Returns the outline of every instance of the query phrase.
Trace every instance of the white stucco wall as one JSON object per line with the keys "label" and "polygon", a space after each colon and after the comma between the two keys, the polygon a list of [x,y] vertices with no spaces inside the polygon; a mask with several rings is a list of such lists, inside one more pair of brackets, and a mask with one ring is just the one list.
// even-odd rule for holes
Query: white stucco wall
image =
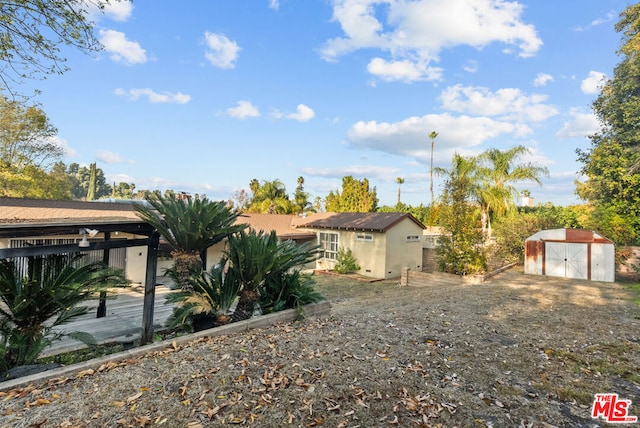
{"label": "white stucco wall", "polygon": [[[408,267],[412,270],[422,271],[422,252],[423,244],[421,240],[423,236],[423,229],[410,219],[406,218],[386,232],[386,261],[383,279],[400,277],[402,267]],[[407,241],[407,236],[418,235],[418,240],[414,241]]]}

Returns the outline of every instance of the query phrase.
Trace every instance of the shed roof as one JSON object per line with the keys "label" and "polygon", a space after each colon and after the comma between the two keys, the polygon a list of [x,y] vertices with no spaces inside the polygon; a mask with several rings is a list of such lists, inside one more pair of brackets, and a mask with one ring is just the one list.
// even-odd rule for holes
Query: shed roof
{"label": "shed roof", "polygon": [[559,228],[561,229],[553,229],[543,230],[536,233],[527,238],[526,241],[536,241],[559,242],[582,243],[600,243],[613,244],[612,241],[593,231],[584,229]]}
{"label": "shed roof", "polygon": [[327,213],[314,213],[305,218],[296,218],[295,223],[296,227],[303,228],[328,229],[362,231],[368,231],[385,232],[403,220],[408,219],[413,222],[422,229],[425,229],[424,225],[409,213],[394,212],[388,213],[373,212],[369,213],[339,213],[329,212]]}

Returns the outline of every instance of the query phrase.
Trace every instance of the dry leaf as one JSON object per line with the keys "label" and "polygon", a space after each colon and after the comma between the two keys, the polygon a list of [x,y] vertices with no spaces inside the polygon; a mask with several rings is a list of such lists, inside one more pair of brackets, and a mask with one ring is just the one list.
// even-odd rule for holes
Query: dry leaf
{"label": "dry leaf", "polygon": [[143,393],[141,392],[138,393],[132,396],[127,398],[126,401],[128,403],[130,403],[136,400],[141,397]]}

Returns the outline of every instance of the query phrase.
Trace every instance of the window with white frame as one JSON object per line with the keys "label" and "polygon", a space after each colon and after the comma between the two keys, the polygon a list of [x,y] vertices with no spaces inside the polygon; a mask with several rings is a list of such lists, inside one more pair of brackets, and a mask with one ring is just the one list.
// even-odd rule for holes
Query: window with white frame
{"label": "window with white frame", "polygon": [[415,242],[420,241],[420,236],[418,235],[407,235],[406,237],[406,241],[409,242]]}
{"label": "window with white frame", "polygon": [[333,260],[337,260],[338,254],[338,234],[329,232],[320,232],[319,235],[320,257]]}
{"label": "window with white frame", "polygon": [[355,240],[358,241],[373,242],[374,238],[372,234],[362,233],[357,233],[355,237]]}

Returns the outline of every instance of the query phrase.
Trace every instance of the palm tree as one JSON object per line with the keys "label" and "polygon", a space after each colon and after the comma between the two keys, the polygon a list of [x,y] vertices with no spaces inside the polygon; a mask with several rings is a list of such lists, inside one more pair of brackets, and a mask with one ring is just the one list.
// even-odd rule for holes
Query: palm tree
{"label": "palm tree", "polygon": [[211,201],[206,198],[177,198],[172,195],[163,197],[158,193],[152,193],[146,200],[149,205],[137,204],[135,208],[140,218],[152,225],[169,244],[173,249],[172,254],[176,279],[183,290],[192,289],[190,282],[190,276],[199,274],[203,266],[201,255],[206,249],[229,236],[246,228],[247,224],[235,224],[238,214],[230,209],[224,201]]}
{"label": "palm tree", "polygon": [[398,177],[396,178],[396,182],[398,185],[398,204],[402,203],[401,202],[401,185],[405,183],[405,182],[404,178]]}
{"label": "palm tree", "polygon": [[111,286],[126,284],[126,280],[119,271],[103,267],[100,262],[78,266],[82,255],[54,255],[29,258],[27,272],[22,272],[13,260],[9,259],[0,260],[0,350],[0,367],[6,369],[35,362],[41,352],[54,341],[66,336],[91,344],[96,342],[89,334],[80,332],[67,334],[63,332],[54,333],[53,328],[66,323],[78,316],[87,313],[87,307],[77,306],[82,302],[95,293]]}
{"label": "palm tree", "polygon": [[502,215],[514,206],[514,202],[519,193],[511,183],[526,181],[533,181],[542,186],[541,176],[548,176],[548,168],[529,163],[518,163],[520,156],[532,153],[529,148],[519,145],[507,150],[490,149],[482,153],[479,157],[481,164],[478,173],[482,182],[477,191],[477,198],[482,210],[482,226],[488,240],[491,238],[491,222],[490,218],[492,214]]}
{"label": "palm tree", "polygon": [[280,180],[276,179],[272,181],[264,181],[254,192],[251,205],[248,210],[250,212],[277,214],[285,214],[293,212],[293,205],[289,199],[284,185]]}
{"label": "palm tree", "polygon": [[433,155],[435,142],[435,138],[438,136],[438,132],[433,131],[429,134],[429,138],[431,139],[431,147],[430,168],[430,185],[431,203],[432,208],[434,204],[433,180]]}

